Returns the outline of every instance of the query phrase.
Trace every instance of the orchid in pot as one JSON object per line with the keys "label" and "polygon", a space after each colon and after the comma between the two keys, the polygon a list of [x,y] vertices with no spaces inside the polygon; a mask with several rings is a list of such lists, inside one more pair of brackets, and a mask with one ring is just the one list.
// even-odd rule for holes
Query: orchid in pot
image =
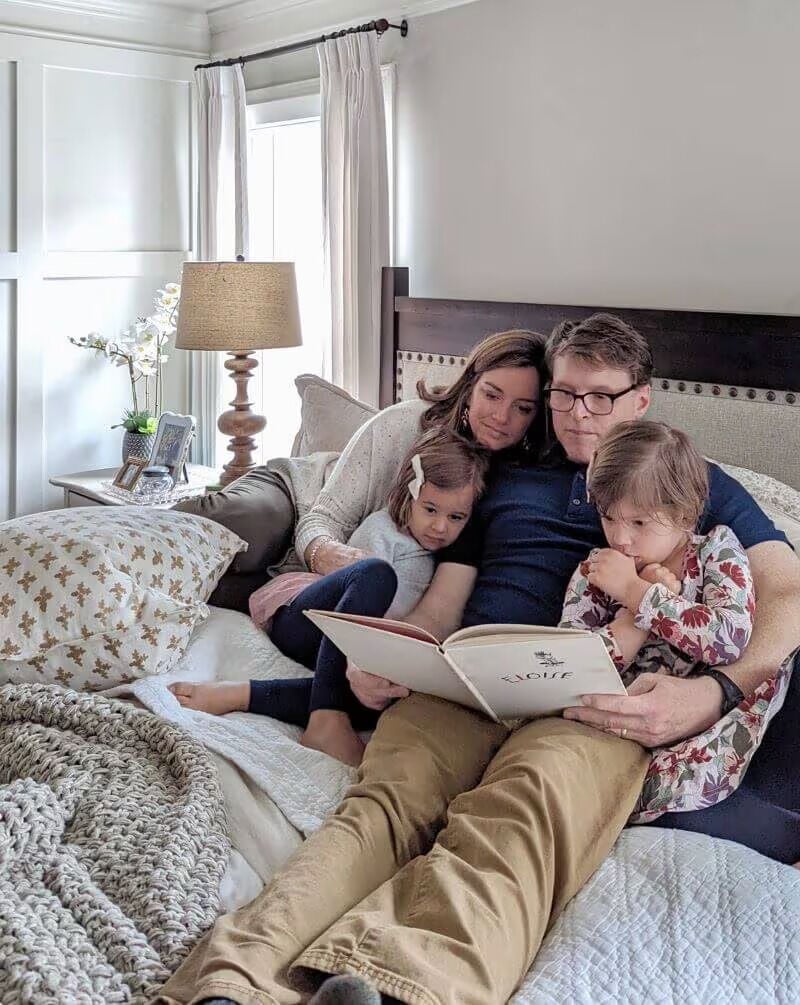
{"label": "orchid in pot", "polygon": [[69,341],[76,346],[95,350],[96,354],[109,360],[117,367],[127,367],[130,382],[132,408],[125,411],[122,421],[112,428],[122,427],[126,430],[122,447],[122,461],[131,456],[149,458],[162,405],[163,390],[162,367],[168,358],[167,351],[170,336],[176,331],[176,320],[180,297],[180,285],[169,283],[157,291],[152,315],[138,319],[115,339],[105,337],[96,332],[77,338],[70,337]]}

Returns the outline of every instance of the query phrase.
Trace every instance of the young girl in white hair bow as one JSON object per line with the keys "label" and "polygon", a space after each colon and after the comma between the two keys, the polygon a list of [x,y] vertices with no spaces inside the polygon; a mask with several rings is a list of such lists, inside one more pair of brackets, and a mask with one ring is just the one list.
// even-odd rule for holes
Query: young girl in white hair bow
{"label": "young girl in white hair bow", "polygon": [[197,684],[178,682],[170,687],[183,706],[217,714],[241,710],[267,715],[305,728],[300,742],[355,766],[360,763],[364,747],[355,730],[373,729],[379,713],[360,704],[352,692],[346,677],[347,659],[303,613],[311,609],[402,619],[415,607],[429,585],[434,569],[433,553],[455,542],[483,489],[489,463],[489,452],[443,428],[429,430],[414,444],[401,465],[384,508],[368,516],[346,543],[372,556],[324,577],[309,573],[289,573],[272,580],[249,598],[251,615],[284,654],[314,671],[314,678]]}

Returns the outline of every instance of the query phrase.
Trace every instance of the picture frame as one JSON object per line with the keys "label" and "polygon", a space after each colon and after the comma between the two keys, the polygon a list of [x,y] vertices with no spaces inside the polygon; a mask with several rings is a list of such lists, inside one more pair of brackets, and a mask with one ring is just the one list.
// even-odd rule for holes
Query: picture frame
{"label": "picture frame", "polygon": [[160,417],[151,454],[147,464],[151,466],[164,466],[168,469],[174,485],[186,479],[186,462],[191,441],[195,431],[195,416],[163,411]]}
{"label": "picture frame", "polygon": [[129,456],[124,462],[115,475],[113,482],[114,486],[130,492],[133,492],[141,474],[145,467],[151,462],[146,458],[141,458],[133,456]]}

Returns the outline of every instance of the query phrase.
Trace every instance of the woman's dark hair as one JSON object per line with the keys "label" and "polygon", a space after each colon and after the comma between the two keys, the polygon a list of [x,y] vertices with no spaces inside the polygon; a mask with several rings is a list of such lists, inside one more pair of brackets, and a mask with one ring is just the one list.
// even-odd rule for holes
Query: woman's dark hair
{"label": "woman's dark hair", "polygon": [[[540,387],[544,388],[545,378],[544,365],[546,338],[538,333],[522,330],[511,330],[490,335],[477,344],[468,356],[463,372],[452,385],[427,388],[423,380],[418,381],[417,389],[420,399],[432,403],[421,418],[421,428],[426,430],[436,426],[444,426],[467,437],[472,435],[464,417],[473,389],[479,377],[487,371],[502,368],[534,368],[540,376]],[[537,461],[544,442],[546,409],[541,401],[536,406],[535,414],[524,441],[505,451],[504,456],[521,461]]]}

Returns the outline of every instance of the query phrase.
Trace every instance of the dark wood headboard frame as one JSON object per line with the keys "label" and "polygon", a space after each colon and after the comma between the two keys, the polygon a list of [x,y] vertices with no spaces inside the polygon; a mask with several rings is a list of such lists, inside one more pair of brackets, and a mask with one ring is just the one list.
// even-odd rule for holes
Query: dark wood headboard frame
{"label": "dark wood headboard frame", "polygon": [[700,382],[721,386],[714,393],[726,393],[725,387],[774,390],[776,399],[792,404],[800,400],[800,316],[764,315],[618,308],[414,298],[409,297],[409,269],[384,267],[382,279],[381,369],[380,402],[381,408],[395,401],[395,370],[397,351],[450,356],[465,356],[481,338],[493,332],[517,328],[537,331],[547,335],[562,319],[582,319],[601,309],[618,315],[647,337],[653,349],[657,376],[689,382]]}

